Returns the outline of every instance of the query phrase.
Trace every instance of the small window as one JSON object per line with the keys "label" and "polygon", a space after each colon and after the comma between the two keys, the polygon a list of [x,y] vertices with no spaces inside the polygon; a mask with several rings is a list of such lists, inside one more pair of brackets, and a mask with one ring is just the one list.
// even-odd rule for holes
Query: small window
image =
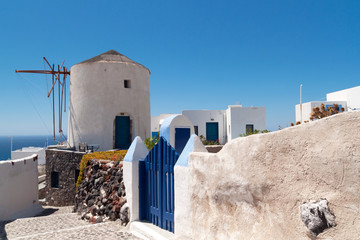
{"label": "small window", "polygon": [[196,135],[198,135],[198,126],[194,126],[194,130]]}
{"label": "small window", "polygon": [[254,129],[254,125],[252,124],[246,124],[246,134],[253,133]]}
{"label": "small window", "polygon": [[77,180],[79,176],[80,170],[76,169],[75,170],[75,185],[77,182]]}
{"label": "small window", "polygon": [[51,187],[54,188],[59,188],[59,172],[52,172],[51,175]]}
{"label": "small window", "polygon": [[131,88],[131,85],[130,80],[124,80],[124,88]]}

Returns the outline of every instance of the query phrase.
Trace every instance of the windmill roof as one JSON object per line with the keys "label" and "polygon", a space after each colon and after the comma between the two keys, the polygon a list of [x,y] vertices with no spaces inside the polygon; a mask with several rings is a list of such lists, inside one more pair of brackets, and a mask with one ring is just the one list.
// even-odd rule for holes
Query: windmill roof
{"label": "windmill roof", "polygon": [[143,65],[134,61],[122,54],[114,50],[110,50],[106,52],[94,57],[87,60],[83,61],[77,64],[91,63],[98,62],[109,62],[124,63],[128,63],[135,64],[144,68],[150,72],[150,70]]}

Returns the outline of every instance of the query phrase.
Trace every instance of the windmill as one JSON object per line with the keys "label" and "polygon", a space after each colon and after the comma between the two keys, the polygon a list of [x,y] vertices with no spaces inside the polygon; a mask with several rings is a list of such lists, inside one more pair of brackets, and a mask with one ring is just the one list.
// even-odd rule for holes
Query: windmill
{"label": "windmill", "polygon": [[66,78],[70,73],[67,68],[63,66],[65,60],[63,60],[62,64],[57,66],[57,70],[55,70],[55,64],[51,65],[45,57],[43,57],[44,61],[47,63],[51,70],[15,70],[16,73],[29,73],[48,74],[52,74],[52,86],[47,95],[48,99],[52,94],[52,99],[53,121],[53,138],[55,141],[55,121],[56,117],[55,104],[55,91],[56,83],[58,83],[58,114],[59,122],[58,131],[60,135],[64,136],[62,128],[62,113],[66,111]]}

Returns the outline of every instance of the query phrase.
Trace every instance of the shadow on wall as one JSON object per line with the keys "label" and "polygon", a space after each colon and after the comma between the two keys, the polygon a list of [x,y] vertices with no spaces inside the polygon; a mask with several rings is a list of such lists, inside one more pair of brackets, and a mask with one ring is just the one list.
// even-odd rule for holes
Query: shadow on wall
{"label": "shadow on wall", "polygon": [[12,222],[13,221],[15,220],[11,220],[9,221],[0,221],[0,239],[5,239],[3,240],[7,239],[7,234],[5,230],[5,225]]}

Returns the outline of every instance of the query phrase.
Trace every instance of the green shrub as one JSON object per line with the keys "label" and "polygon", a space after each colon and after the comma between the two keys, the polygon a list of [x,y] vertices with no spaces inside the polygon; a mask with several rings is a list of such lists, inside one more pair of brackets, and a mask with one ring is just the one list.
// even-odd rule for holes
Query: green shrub
{"label": "green shrub", "polygon": [[202,135],[198,136],[200,137],[200,139],[204,145],[220,145],[219,140],[218,138],[216,141],[208,140]]}
{"label": "green shrub", "polygon": [[255,134],[262,133],[267,133],[271,131],[267,130],[260,130],[256,129],[253,131],[252,131],[249,129],[247,129],[246,133],[241,134],[238,136],[243,137]]}
{"label": "green shrub", "polygon": [[144,142],[144,143],[149,151],[157,144],[160,138],[158,137],[150,137],[152,138],[147,138]]}

